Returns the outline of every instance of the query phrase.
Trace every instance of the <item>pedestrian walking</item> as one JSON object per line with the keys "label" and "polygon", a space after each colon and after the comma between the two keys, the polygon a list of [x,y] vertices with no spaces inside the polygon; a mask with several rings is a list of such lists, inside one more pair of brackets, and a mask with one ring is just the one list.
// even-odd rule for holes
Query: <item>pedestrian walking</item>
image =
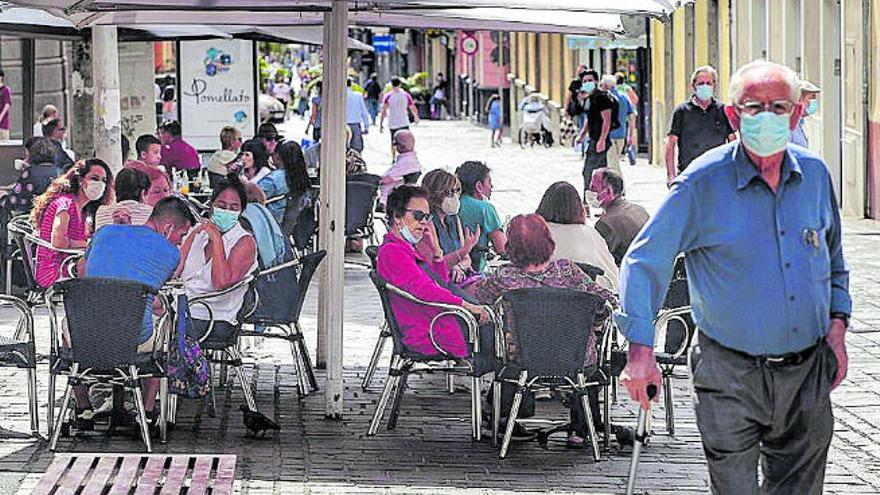
{"label": "pedestrian walking", "polygon": [[741,140],[704,153],[671,183],[670,195],[634,241],[623,263],[621,277],[621,308],[616,320],[630,343],[628,363],[620,379],[635,400],[648,409],[647,386],[660,387],[661,379],[652,350],[654,342],[653,319],[667,289],[676,256],[684,252],[698,341],[689,353],[697,424],[708,464],[711,491],[716,494],[821,494],[833,425],[830,393],[845,378],[848,368],[845,338],[850,312],[849,277],[841,245],[841,223],[829,171],[821,158],[788,141],[802,114],[798,75],[788,67],[760,60],[741,67],[730,80],[733,105],[727,112],[734,128],[740,128]]}
{"label": "pedestrian walking", "polygon": [[363,95],[352,88],[352,79],[347,79],[346,104],[346,123],[351,132],[351,136],[348,148],[361,152],[364,148],[363,135],[368,133],[371,118],[368,112]]}
{"label": "pedestrian walking", "polygon": [[321,119],[322,109],[322,81],[317,81],[314,86],[314,94],[311,99],[311,104],[310,119],[305,131],[307,135],[310,128],[312,132],[312,139],[316,144],[321,140],[322,118]]}
{"label": "pedestrian walking", "polygon": [[617,127],[612,129],[609,136],[611,140],[611,145],[608,151],[608,167],[620,173],[620,167],[619,162],[631,142],[631,139],[635,132],[635,128],[634,109],[627,97],[617,91],[617,77],[610,74],[602,76],[602,88],[610,92],[617,101],[618,105],[618,110],[615,115]]}
{"label": "pedestrian walking", "polygon": [[598,73],[592,69],[585,72],[584,82],[581,91],[588,94],[586,102],[586,123],[576,139],[576,143],[582,143],[585,137],[589,136],[589,144],[587,149],[583,172],[584,182],[584,191],[587,190],[594,170],[607,167],[607,156],[611,141],[610,134],[612,129],[620,124],[616,117],[619,105],[617,100],[608,91],[598,87],[599,79]]}
{"label": "pedestrian walking", "polygon": [[[667,183],[671,184],[677,174],[683,171],[696,158],[708,150],[737,139],[725,114],[723,105],[714,98],[717,85],[717,72],[712,66],[704,66],[695,70],[691,79],[692,95],[690,100],[678,106],[674,111],[665,149],[665,161],[667,169]],[[675,165],[675,149],[677,145],[678,151],[677,169]]]}
{"label": "pedestrian walking", "polygon": [[501,100],[498,94],[492,94],[488,99],[485,110],[488,117],[488,124],[490,131],[490,139],[492,147],[501,146],[502,140],[503,127],[501,109]]}
{"label": "pedestrian walking", "polygon": [[432,95],[429,103],[431,110],[431,120],[440,120],[442,117],[442,111],[446,109],[447,101],[447,94],[448,82],[442,72],[438,72],[433,89]]}
{"label": "pedestrian walking", "polygon": [[617,82],[617,91],[628,99],[633,109],[633,123],[630,132],[628,132],[628,139],[627,154],[630,165],[633,166],[636,164],[635,157],[635,149],[638,143],[637,134],[636,121],[638,117],[638,106],[639,98],[637,93],[627,82],[626,74],[622,72],[616,72]]}
{"label": "pedestrian walking", "polygon": [[570,83],[568,87],[568,100],[566,104],[566,113],[572,120],[578,132],[581,130],[585,121],[585,115],[584,100],[578,97],[587,71],[586,65],[580,64],[577,69],[575,78]]}
{"label": "pedestrian walking", "polygon": [[791,142],[805,148],[809,148],[809,142],[804,128],[805,120],[813,115],[818,111],[819,105],[818,96],[821,91],[819,87],[807,80],[800,81],[800,98],[799,102],[803,108],[803,115],[799,121],[797,126],[792,133]]}
{"label": "pedestrian walking", "polygon": [[6,83],[4,70],[0,69],[0,141],[10,139],[10,117],[12,100],[11,99],[11,90]]}
{"label": "pedestrian walking", "polygon": [[402,81],[397,77],[391,78],[391,91],[384,96],[380,118],[380,133],[384,128],[384,122],[387,115],[390,134],[392,158],[396,157],[396,148],[394,144],[394,135],[398,130],[409,129],[409,113],[412,113],[413,123],[419,123],[419,118],[418,111],[410,94],[402,88]]}
{"label": "pedestrian walking", "polygon": [[376,118],[379,112],[381,94],[383,89],[381,85],[379,84],[377,75],[374,71],[370,76],[364,87],[366,94],[366,98],[365,102],[367,107],[368,112],[371,118],[371,124],[375,125]]}

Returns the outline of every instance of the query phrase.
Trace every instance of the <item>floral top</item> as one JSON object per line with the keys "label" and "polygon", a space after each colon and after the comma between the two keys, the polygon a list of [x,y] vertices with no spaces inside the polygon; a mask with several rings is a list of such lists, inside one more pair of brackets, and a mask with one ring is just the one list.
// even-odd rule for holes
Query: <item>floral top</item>
{"label": "floral top", "polygon": [[60,175],[60,170],[56,167],[54,163],[48,162],[34,165],[30,165],[23,169],[18,179],[7,196],[4,197],[3,201],[7,206],[13,210],[21,212],[28,212],[32,209],[33,199],[44,193],[52,181]]}
{"label": "floral top", "polygon": [[[617,298],[613,293],[592,282],[588,276],[573,262],[569,260],[551,261],[545,270],[541,272],[528,272],[521,268],[510,265],[504,266],[479,283],[475,290],[475,295],[481,304],[493,305],[508,291],[521,288],[552,287],[572,289],[586,292],[597,295],[614,306],[617,307]],[[589,343],[588,364],[595,363],[597,359],[596,350],[596,334],[610,314],[605,305],[598,310],[594,320],[593,331],[590,332]],[[508,357],[512,359],[517,355],[515,338],[512,333],[507,333],[508,351]]]}

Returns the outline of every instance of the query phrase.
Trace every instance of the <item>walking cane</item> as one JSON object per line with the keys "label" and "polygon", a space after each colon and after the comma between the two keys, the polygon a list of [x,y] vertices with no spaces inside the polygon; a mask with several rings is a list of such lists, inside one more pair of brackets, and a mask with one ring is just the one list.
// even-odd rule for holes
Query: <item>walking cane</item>
{"label": "walking cane", "polygon": [[[639,411],[637,428],[634,440],[632,457],[629,472],[626,495],[631,495],[633,494],[640,453],[643,445],[647,437],[646,428],[648,416],[650,413],[650,404],[648,410],[639,406]],[[657,386],[650,383],[647,387],[647,393],[650,401],[654,398],[658,391]]]}

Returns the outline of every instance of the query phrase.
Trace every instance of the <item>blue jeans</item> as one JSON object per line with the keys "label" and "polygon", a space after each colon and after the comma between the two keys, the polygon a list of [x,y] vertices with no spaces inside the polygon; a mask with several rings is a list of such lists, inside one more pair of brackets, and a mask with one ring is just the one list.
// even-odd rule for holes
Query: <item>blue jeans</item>
{"label": "blue jeans", "polygon": [[366,99],[366,104],[367,110],[371,118],[371,124],[375,125],[376,118],[379,113],[380,104],[378,99]]}

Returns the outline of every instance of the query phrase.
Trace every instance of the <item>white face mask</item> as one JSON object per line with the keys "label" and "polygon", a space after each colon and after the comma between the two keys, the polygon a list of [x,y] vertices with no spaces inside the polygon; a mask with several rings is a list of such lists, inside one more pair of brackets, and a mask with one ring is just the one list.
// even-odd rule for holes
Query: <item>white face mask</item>
{"label": "white face mask", "polygon": [[104,193],[106,188],[106,183],[99,181],[94,181],[90,180],[85,182],[84,193],[90,201],[94,201],[98,200],[102,197]]}
{"label": "white face mask", "polygon": [[448,196],[443,199],[441,206],[441,208],[446,215],[457,215],[459,212],[461,204],[460,203],[460,198],[457,194],[453,196]]}
{"label": "white face mask", "polygon": [[588,206],[592,209],[598,209],[602,208],[602,206],[598,199],[598,193],[588,190],[586,193],[586,199]]}
{"label": "white face mask", "polygon": [[20,171],[24,169],[26,167],[27,163],[25,160],[21,159],[15,159],[13,163],[14,168],[16,171]]}

